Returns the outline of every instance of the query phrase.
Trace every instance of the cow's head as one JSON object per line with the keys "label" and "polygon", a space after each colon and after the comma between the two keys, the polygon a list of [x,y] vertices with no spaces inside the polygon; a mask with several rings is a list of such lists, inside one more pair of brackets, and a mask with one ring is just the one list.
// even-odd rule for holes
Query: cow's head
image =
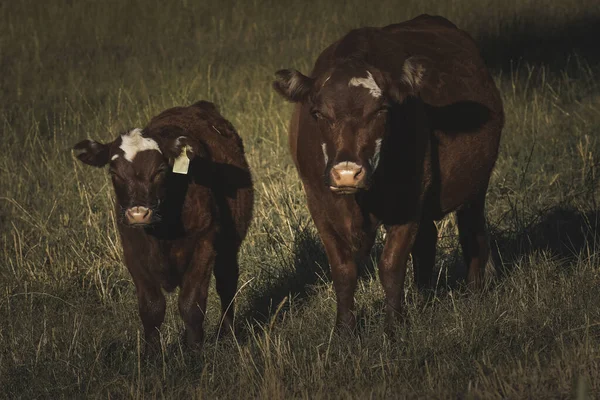
{"label": "cow's head", "polygon": [[120,212],[118,216],[119,221],[127,225],[136,226],[145,226],[160,220],[159,207],[165,196],[165,184],[174,162],[181,157],[187,157],[189,161],[203,152],[201,145],[195,140],[185,135],[184,131],[177,127],[167,127],[162,129],[162,133],[157,135],[138,128],[121,135],[111,142],[106,144],[87,139],[76,144],[73,149],[78,151],[77,158],[84,163],[97,167],[108,165]]}
{"label": "cow's head", "polygon": [[394,104],[401,104],[408,96],[416,95],[422,84],[425,70],[421,59],[409,58],[405,62],[396,77],[361,61],[347,61],[339,64],[322,75],[312,78],[306,76],[295,70],[281,70],[276,73],[275,90],[288,100],[304,104],[314,120],[320,138],[322,154],[318,157],[324,157],[326,167],[324,172],[325,182],[335,194],[351,194],[363,189],[369,189],[372,176],[379,164],[381,150],[385,143],[390,120],[390,110]]}

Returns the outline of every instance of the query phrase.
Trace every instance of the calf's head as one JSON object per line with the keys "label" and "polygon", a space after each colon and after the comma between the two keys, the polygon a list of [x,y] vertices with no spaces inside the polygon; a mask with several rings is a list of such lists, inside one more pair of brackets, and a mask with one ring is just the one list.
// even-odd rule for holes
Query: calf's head
{"label": "calf's head", "polygon": [[97,167],[103,167],[109,164],[109,171],[120,212],[118,216],[119,221],[129,226],[145,226],[160,220],[159,207],[165,196],[165,184],[174,161],[185,156],[190,161],[202,151],[199,143],[186,135],[182,129],[175,127],[163,128],[163,133],[156,135],[141,129],[134,129],[123,134],[110,143],[101,143],[87,139],[76,144],[73,149],[78,152],[77,157],[83,163]]}
{"label": "calf's head", "polygon": [[341,62],[321,75],[314,77],[308,77],[295,70],[281,70],[276,72],[276,80],[273,84],[275,90],[289,101],[302,103],[314,122],[314,135],[318,136],[322,152],[318,157],[323,157],[325,166],[324,175],[326,185],[336,194],[352,194],[370,187],[371,179],[380,163],[381,149],[385,144],[390,124],[392,105],[403,103],[408,96],[416,95],[422,84],[425,71],[421,60],[413,57],[406,60],[396,76],[361,61],[351,60]]}

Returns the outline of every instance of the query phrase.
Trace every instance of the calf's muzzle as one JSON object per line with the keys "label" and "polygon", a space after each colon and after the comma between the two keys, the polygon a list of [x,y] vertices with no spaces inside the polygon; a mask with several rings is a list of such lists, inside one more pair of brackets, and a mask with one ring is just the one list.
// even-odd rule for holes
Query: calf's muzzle
{"label": "calf's muzzle", "polygon": [[126,218],[128,224],[133,225],[146,225],[151,222],[152,214],[152,210],[146,207],[140,206],[136,206],[128,209],[125,214]]}

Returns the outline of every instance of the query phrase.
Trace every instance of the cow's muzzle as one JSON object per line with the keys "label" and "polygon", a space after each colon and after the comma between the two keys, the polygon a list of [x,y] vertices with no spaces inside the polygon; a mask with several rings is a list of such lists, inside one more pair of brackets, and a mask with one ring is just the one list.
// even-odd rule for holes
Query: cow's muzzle
{"label": "cow's muzzle", "polygon": [[358,190],[366,188],[367,176],[365,169],[360,165],[356,163],[348,161],[340,162],[333,166],[330,171],[330,190],[337,194],[355,194]]}

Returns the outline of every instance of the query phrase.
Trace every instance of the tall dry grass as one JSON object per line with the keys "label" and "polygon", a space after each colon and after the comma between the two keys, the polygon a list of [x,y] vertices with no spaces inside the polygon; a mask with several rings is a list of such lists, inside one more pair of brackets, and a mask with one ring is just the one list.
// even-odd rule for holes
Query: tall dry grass
{"label": "tall dry grass", "polygon": [[[49,1],[43,4],[26,0],[0,3],[0,120],[2,144],[0,174],[0,395],[9,398],[153,397],[236,398],[342,397],[463,398],[558,398],[598,394],[600,319],[598,228],[598,183],[600,104],[598,38],[600,13],[595,1],[462,1],[298,2],[289,4],[268,0],[245,2]],[[360,330],[356,338],[341,338],[332,330],[335,302],[327,261],[306,208],[303,193],[287,152],[287,124],[291,109],[269,88],[274,70],[292,66],[306,73],[322,48],[353,27],[399,22],[424,12],[444,15],[474,35],[502,90],[507,118],[501,152],[488,195],[488,214],[499,277],[484,294],[466,295],[456,281],[462,266],[452,218],[441,222],[436,295],[427,301],[408,285],[408,323],[392,341],[383,335],[383,294],[371,263],[364,267],[357,294]],[[214,101],[243,136],[258,192],[255,219],[241,255],[242,273],[238,296],[237,337],[217,342],[216,328],[219,306],[213,289],[209,300],[207,336],[203,354],[188,356],[179,339],[181,324],[171,296],[162,335],[162,358],[148,364],[140,358],[140,327],[132,281],[123,266],[107,174],[76,163],[69,148],[85,136],[105,141],[127,127],[141,126],[162,109],[200,99]]]}

